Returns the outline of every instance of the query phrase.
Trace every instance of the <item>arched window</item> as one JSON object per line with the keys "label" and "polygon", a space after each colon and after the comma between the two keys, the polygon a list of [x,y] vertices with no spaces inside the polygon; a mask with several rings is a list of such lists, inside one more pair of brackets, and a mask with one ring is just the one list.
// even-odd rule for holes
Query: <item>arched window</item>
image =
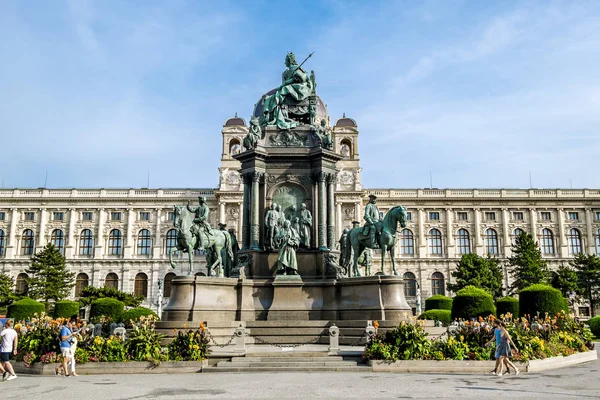
{"label": "arched window", "polygon": [[32,230],[28,229],[27,229],[23,232],[22,236],[21,247],[21,255],[33,255],[34,251],[34,234]]}
{"label": "arched window", "polygon": [[412,296],[412,297],[416,296],[416,279],[415,275],[411,272],[407,272],[403,275],[404,283],[404,293],[406,297]]}
{"label": "arched window", "polygon": [[498,238],[497,232],[493,229],[492,230],[491,228],[486,230],[485,241],[485,246],[486,250],[489,255],[498,255],[499,253]]}
{"label": "arched window", "polygon": [[444,275],[440,272],[436,272],[434,273],[433,273],[431,278],[432,284],[432,295],[445,295],[445,280]]}
{"label": "arched window", "polygon": [[518,228],[517,228],[513,231],[512,236],[512,245],[516,245],[516,241],[518,237],[519,238],[521,234],[525,233],[522,229]]}
{"label": "arched window", "polygon": [[145,298],[147,297],[148,287],[148,278],[146,274],[144,273],[138,273],[135,278],[134,287],[134,295],[138,296],[142,296]]}
{"label": "arched window", "polygon": [[79,249],[79,255],[86,256],[93,256],[93,236],[92,231],[88,229],[84,229],[80,234]]}
{"label": "arched window", "polygon": [[552,255],[555,253],[554,244],[553,234],[551,230],[547,228],[544,228],[541,233],[541,250],[543,254],[548,255]]}
{"label": "arched window", "polygon": [[85,287],[89,286],[89,278],[87,274],[83,273],[79,273],[76,278],[75,293],[75,297],[81,297],[82,292]]}
{"label": "arched window", "polygon": [[414,239],[412,231],[408,229],[403,229],[400,233],[400,255],[414,255]]}
{"label": "arched window", "polygon": [[15,291],[17,295],[26,295],[28,292],[29,287],[28,286],[27,279],[29,278],[27,274],[25,273],[19,273],[16,279]]}
{"label": "arched window", "polygon": [[169,297],[171,296],[172,284],[172,280],[176,275],[175,273],[169,272],[171,273],[166,274],[164,278],[163,295],[163,297]]}
{"label": "arched window", "polygon": [[108,275],[107,273],[105,280],[105,285],[103,285],[107,288],[111,288],[118,289],[119,283],[119,279],[116,273],[109,273]]}
{"label": "arched window", "polygon": [[177,246],[177,238],[178,234],[176,229],[171,229],[167,232],[166,237],[166,241],[165,254],[169,254],[172,248],[176,248]]}
{"label": "arched window", "polygon": [[582,252],[581,235],[578,229],[572,228],[571,230],[570,228],[568,235],[568,239],[569,251],[571,255],[576,255]]}
{"label": "arched window", "polygon": [[340,154],[346,159],[351,159],[352,157],[352,145],[350,140],[346,139],[345,139],[340,142]]}
{"label": "arched window", "polygon": [[240,153],[241,152],[241,148],[240,141],[237,139],[232,139],[230,142],[229,146],[230,154],[232,156]]}
{"label": "arched window", "polygon": [[109,255],[122,255],[122,236],[121,231],[117,229],[112,229],[109,235],[108,252]]}
{"label": "arched window", "polygon": [[470,239],[469,232],[465,229],[459,229],[457,233],[457,253],[458,255],[469,254],[470,252]]}
{"label": "arched window", "polygon": [[5,235],[4,231],[0,229],[0,257],[4,257],[5,255]]}
{"label": "arched window", "polygon": [[150,231],[146,229],[139,230],[137,245],[137,255],[151,255],[152,241],[151,235]]}
{"label": "arched window", "polygon": [[51,237],[51,244],[58,249],[61,254],[64,254],[64,235],[63,231],[59,229],[56,229],[52,232]]}
{"label": "arched window", "polygon": [[435,228],[430,230],[428,239],[429,249],[429,254],[434,255],[442,255],[442,242],[441,233],[437,228],[436,230]]}
{"label": "arched window", "polygon": [[[596,255],[600,255],[600,230],[598,230],[595,239]],[[0,241],[2,240],[0,237]]]}

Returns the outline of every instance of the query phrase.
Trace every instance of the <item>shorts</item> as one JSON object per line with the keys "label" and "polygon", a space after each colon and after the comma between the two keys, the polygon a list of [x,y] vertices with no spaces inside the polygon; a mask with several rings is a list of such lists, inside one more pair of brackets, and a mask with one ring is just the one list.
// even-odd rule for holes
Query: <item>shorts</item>
{"label": "shorts", "polygon": [[0,355],[0,361],[3,362],[9,362],[13,357],[13,356],[12,352],[1,352]]}
{"label": "shorts", "polygon": [[72,357],[71,348],[69,347],[61,347],[61,352],[63,357]]}

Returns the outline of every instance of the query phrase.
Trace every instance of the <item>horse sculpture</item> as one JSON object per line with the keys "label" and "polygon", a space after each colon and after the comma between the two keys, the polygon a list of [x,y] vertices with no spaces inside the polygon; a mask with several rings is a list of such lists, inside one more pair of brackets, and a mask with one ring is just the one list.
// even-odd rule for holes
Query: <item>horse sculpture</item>
{"label": "horse sculpture", "polygon": [[[203,232],[196,234],[192,233],[192,228],[194,225],[194,213],[189,211],[186,206],[178,205],[174,207],[174,225],[178,232],[176,246],[171,248],[169,254],[169,259],[171,267],[175,270],[176,266],[172,257],[176,251],[188,252],[189,266],[188,276],[191,276],[193,271],[193,256],[194,250],[203,249],[206,251],[206,257],[209,275],[214,276],[223,277],[224,263],[221,254],[222,249],[226,249],[227,257],[233,258],[233,254],[230,235],[228,232],[215,229],[211,229],[211,237]],[[215,268],[219,268],[215,274],[214,270]]]}
{"label": "horse sculpture", "polygon": [[[394,275],[398,275],[395,267],[394,252],[396,241],[397,226],[399,222],[403,229],[406,225],[406,221],[407,215],[406,208],[402,206],[396,206],[390,210],[385,216],[383,220],[376,223],[378,229],[381,233],[376,238],[382,253],[381,256],[381,275],[384,271],[385,255],[389,251],[392,264],[392,271]],[[352,269],[348,268],[350,277],[355,276],[361,276],[358,264],[358,260],[365,248],[372,248],[370,237],[362,234],[363,227],[358,227],[350,230],[347,237],[346,253],[344,257],[348,266],[352,259]],[[351,260],[351,250],[354,254]]]}

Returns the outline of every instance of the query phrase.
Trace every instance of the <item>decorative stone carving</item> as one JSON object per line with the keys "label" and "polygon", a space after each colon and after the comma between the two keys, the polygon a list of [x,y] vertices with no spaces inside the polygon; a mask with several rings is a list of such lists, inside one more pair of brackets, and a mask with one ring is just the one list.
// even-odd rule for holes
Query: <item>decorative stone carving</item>
{"label": "decorative stone carving", "polygon": [[231,171],[226,174],[225,180],[228,185],[235,186],[239,186],[241,182],[240,176],[238,172],[234,171]]}
{"label": "decorative stone carving", "polygon": [[308,142],[308,135],[302,135],[296,132],[283,130],[285,131],[280,131],[276,134],[269,137],[269,143],[271,146],[278,147],[305,146]]}
{"label": "decorative stone carving", "polygon": [[347,274],[347,270],[345,267],[338,265],[336,260],[336,256],[332,254],[327,254],[324,256],[326,268],[326,275],[329,276],[335,275],[336,279],[340,279],[344,278]]}
{"label": "decorative stone carving", "polygon": [[352,172],[348,171],[343,171],[339,173],[339,182],[344,185],[350,185],[354,183],[354,175]]}

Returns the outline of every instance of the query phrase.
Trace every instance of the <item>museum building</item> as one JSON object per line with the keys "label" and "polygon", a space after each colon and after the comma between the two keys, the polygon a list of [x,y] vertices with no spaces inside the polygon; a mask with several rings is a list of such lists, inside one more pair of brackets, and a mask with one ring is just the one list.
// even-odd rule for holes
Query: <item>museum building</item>
{"label": "museum building", "polygon": [[[177,269],[169,265],[169,252],[177,243],[177,231],[174,227],[173,205],[197,202],[198,196],[205,196],[210,209],[210,223],[215,228],[219,222],[239,233],[243,231],[244,211],[243,203],[244,179],[240,175],[240,162],[231,156],[243,151],[243,140],[249,130],[245,120],[236,116],[227,120],[222,129],[222,151],[218,188],[208,189],[0,189],[0,270],[15,278],[17,292],[27,292],[26,271],[32,256],[50,241],[64,254],[68,267],[77,274],[73,297],[77,298],[85,286],[107,286],[144,296],[146,306],[156,308],[158,300],[158,280],[164,280],[164,298],[170,297],[172,277],[187,273],[183,255],[177,254]],[[423,300],[434,294],[451,295],[445,285],[452,280],[451,273],[462,255],[471,252],[481,255],[489,254],[504,260],[511,255],[510,246],[522,230],[532,234],[552,269],[569,262],[577,253],[600,254],[600,189],[365,189],[360,183],[359,130],[355,121],[345,115],[332,126],[333,151],[344,156],[338,163],[339,173],[328,184],[334,186],[335,206],[335,235],[339,239],[344,228],[352,227],[352,221],[360,221],[369,195],[377,195],[377,205],[382,213],[397,205],[406,206],[408,213],[407,226],[399,232],[395,255],[396,267],[405,280],[405,299],[414,309],[418,286]],[[203,275],[207,274],[204,256],[199,252],[195,255],[194,272]],[[381,268],[376,250],[371,271],[376,272]],[[262,176],[266,186],[277,184],[267,176]],[[580,307],[579,314],[589,314],[587,307]],[[505,269],[505,286],[509,285],[510,277]],[[313,216],[318,213],[317,205],[311,205]],[[387,262],[385,271],[389,274],[392,268]],[[319,236],[315,225],[313,238]],[[290,175],[284,178],[293,181],[295,177]]]}

